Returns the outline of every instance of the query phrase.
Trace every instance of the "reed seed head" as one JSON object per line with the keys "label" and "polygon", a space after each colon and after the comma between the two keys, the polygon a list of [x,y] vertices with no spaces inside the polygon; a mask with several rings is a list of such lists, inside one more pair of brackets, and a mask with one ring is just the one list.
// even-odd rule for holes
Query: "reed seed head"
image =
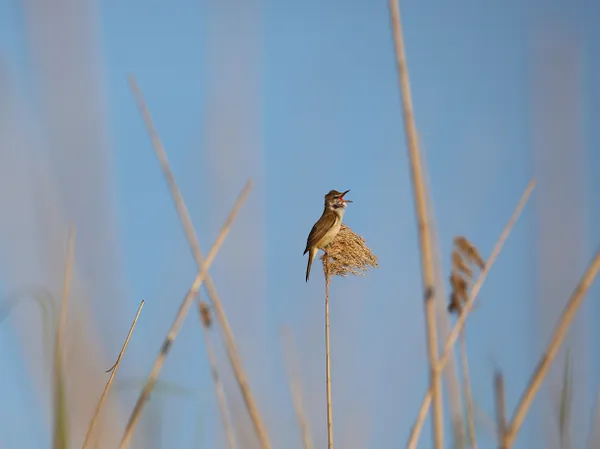
{"label": "reed seed head", "polygon": [[453,251],[452,256],[452,271],[462,272],[467,278],[471,278],[473,275],[473,269],[469,266],[468,261],[463,258],[460,252],[456,251]]}
{"label": "reed seed head", "polygon": [[448,307],[448,312],[461,314],[463,309],[463,305],[468,301],[468,293],[473,277],[473,265],[481,269],[485,268],[485,262],[474,245],[463,236],[459,236],[454,239],[454,248],[452,254],[452,268],[449,280],[451,288],[450,299]]}
{"label": "reed seed head", "polygon": [[212,322],[212,318],[210,309],[207,303],[201,301],[200,303],[199,301],[199,310],[202,323],[205,328],[208,329],[211,327]]}
{"label": "reed seed head", "polygon": [[459,250],[468,261],[476,265],[481,269],[485,268],[485,263],[483,259],[474,245],[468,240],[464,236],[459,236],[454,239],[455,251]]}
{"label": "reed seed head", "polygon": [[365,240],[359,235],[353,232],[349,227],[342,223],[340,230],[332,242],[326,249],[326,253],[321,256],[325,278],[329,279],[334,276],[361,275],[365,275],[367,270],[379,267],[377,258],[366,244]]}

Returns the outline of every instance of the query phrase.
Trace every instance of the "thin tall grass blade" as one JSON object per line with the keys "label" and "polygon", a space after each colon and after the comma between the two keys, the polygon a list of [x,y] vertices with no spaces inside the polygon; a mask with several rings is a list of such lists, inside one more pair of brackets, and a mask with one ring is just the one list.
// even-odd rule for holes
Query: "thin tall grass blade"
{"label": "thin tall grass blade", "polygon": [[558,422],[560,438],[560,445],[561,449],[567,449],[571,447],[570,440],[571,411],[572,409],[572,397],[573,393],[572,384],[572,367],[570,351],[567,348],[564,364],[563,375],[559,405]]}
{"label": "thin tall grass blade", "polygon": [[111,373],[99,401],[89,426],[82,448],[85,449],[87,448],[91,438],[91,436],[98,421],[102,408],[107,397],[119,366],[126,349],[140,314],[145,302],[142,300],[140,304],[125,341],[115,363],[107,372]]}
{"label": "thin tall grass blade", "polygon": [[504,382],[504,378],[501,372],[497,370],[494,375],[494,391],[495,397],[497,438],[499,443],[499,449],[508,449],[506,438],[507,423],[506,419],[506,402]]}
{"label": "thin tall grass blade", "polygon": [[60,308],[59,320],[56,331],[53,377],[53,394],[54,398],[53,405],[54,422],[53,427],[53,449],[68,449],[68,428],[67,409],[65,385],[65,373],[63,368],[64,342],[64,332],[66,325],[73,267],[75,230],[71,227],[68,233],[67,253],[63,284],[63,289]]}

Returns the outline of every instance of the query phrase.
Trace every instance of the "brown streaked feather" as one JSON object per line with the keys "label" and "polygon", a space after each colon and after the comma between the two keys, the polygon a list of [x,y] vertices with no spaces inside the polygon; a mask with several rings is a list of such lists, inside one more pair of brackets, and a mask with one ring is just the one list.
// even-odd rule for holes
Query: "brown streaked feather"
{"label": "brown streaked feather", "polygon": [[320,219],[317,221],[311,230],[307,240],[307,244],[303,255],[307,253],[311,247],[312,247],[322,239],[335,223],[338,218],[334,212],[328,210],[324,212]]}

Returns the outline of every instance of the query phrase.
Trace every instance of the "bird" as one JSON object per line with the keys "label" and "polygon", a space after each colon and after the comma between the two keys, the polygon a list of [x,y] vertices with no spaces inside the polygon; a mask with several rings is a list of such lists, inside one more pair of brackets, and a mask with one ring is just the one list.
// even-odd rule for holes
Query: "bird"
{"label": "bird", "polygon": [[319,249],[323,250],[326,254],[326,248],[333,240],[339,231],[347,204],[353,202],[343,198],[350,190],[342,192],[333,189],[324,196],[324,210],[322,215],[312,228],[307,239],[306,247],[303,254],[309,253],[306,274],[306,282],[308,282],[312,263],[317,254]]}

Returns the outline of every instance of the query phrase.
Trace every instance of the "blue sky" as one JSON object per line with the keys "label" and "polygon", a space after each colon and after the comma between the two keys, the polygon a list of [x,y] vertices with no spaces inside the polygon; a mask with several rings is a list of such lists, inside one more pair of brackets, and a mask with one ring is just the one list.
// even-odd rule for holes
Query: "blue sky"
{"label": "blue sky", "polygon": [[[64,0],[51,9],[35,1],[1,0],[0,5],[0,61],[17,85],[12,103],[1,111],[18,123],[16,108],[32,111],[23,132],[45,142],[50,162],[45,167],[54,177],[66,213],[78,222],[78,258],[96,323],[108,354],[116,354],[141,297],[147,301],[119,377],[145,377],[196,269],[148,137],[126,82],[130,73],[137,77],[193,218],[203,250],[206,254],[237,194],[250,176],[257,184],[211,271],[226,308],[276,447],[300,447],[281,360],[280,327],[287,324],[294,330],[315,438],[320,445],[326,436],[324,422],[322,280],[317,276],[304,283],[305,258],[301,256],[307,234],[321,212],[323,195],[330,189],[351,190],[346,223],[363,236],[379,258],[380,267],[364,278],[336,279],[332,288],[332,320],[334,421],[337,443],[348,448],[393,448],[405,441],[426,387],[426,364],[417,237],[387,2],[195,1],[184,0],[171,4],[134,0],[126,3],[107,0],[90,7]],[[495,365],[506,372],[509,409],[513,409],[560,309],[600,241],[597,197],[600,134],[594,127],[600,113],[598,7],[593,1],[462,1],[428,3],[408,1],[401,4],[417,124],[426,159],[446,270],[453,236],[463,233],[487,256],[532,175],[540,174],[538,187],[481,292],[481,305],[467,325],[474,399],[489,415],[493,410],[491,383]],[[170,447],[208,447],[222,438],[201,335],[195,317],[188,318],[160,378],[195,391],[195,397],[164,397],[163,438]],[[0,448],[48,446],[48,427],[27,373],[15,318],[0,328],[1,367]],[[581,122],[570,130],[533,100],[554,106],[552,92],[540,90],[535,45],[545,45],[553,55],[563,36],[579,43]],[[579,341],[597,354],[599,307],[588,302],[577,323]],[[516,446],[526,448],[543,439],[546,403],[541,397]],[[598,359],[589,357],[578,399],[586,418],[599,372]],[[3,226],[2,284],[7,292],[15,287],[10,255],[19,239]],[[580,163],[567,164],[576,148],[565,149],[559,137],[565,129],[579,139]],[[31,194],[19,191],[1,196],[6,214],[19,218],[15,200]],[[26,224],[19,236],[34,248],[43,233]],[[553,279],[561,272],[557,288],[541,289],[536,281]],[[481,429],[480,448],[494,448],[493,438]],[[130,391],[122,403],[127,412],[136,398]],[[575,216],[569,214],[580,195],[584,196]],[[537,227],[542,216],[553,218],[544,228]],[[3,173],[8,174],[14,158],[6,158]],[[67,61],[62,69],[52,59],[58,55]],[[427,423],[421,448],[429,448]],[[195,441],[198,420],[202,439]]]}

